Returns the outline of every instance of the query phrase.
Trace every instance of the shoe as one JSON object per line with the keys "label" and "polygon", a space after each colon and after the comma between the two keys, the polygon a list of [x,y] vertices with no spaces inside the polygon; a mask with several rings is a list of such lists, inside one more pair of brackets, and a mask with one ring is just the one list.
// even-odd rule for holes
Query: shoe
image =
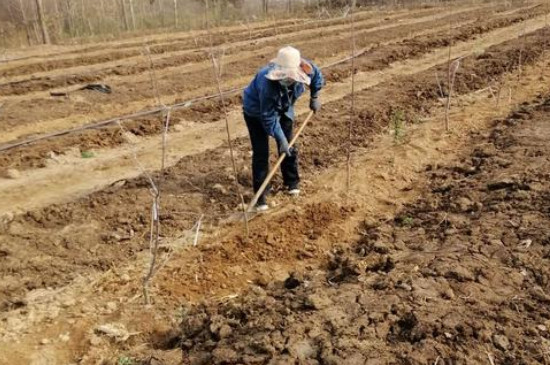
{"label": "shoe", "polygon": [[256,204],[255,208],[256,212],[264,212],[270,209],[268,205],[264,203],[265,204]]}
{"label": "shoe", "polygon": [[288,186],[288,191],[287,191],[289,195],[294,196],[298,196],[300,193],[300,189],[298,184],[295,184]]}
{"label": "shoe", "polygon": [[300,189],[298,188],[293,188],[295,189],[290,189],[288,192],[289,195],[294,196],[299,196],[300,192]]}

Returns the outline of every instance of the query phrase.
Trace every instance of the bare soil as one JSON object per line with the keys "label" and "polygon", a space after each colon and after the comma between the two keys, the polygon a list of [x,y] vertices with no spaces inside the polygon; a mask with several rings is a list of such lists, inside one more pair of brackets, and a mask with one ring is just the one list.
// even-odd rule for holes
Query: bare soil
{"label": "bare soil", "polygon": [[181,336],[184,364],[469,364],[473,363],[530,364],[547,362],[550,315],[547,307],[550,271],[547,266],[550,216],[548,212],[550,180],[547,138],[549,134],[550,98],[546,95],[519,109],[504,120],[496,120],[490,131],[472,134],[471,142],[459,161],[446,166],[427,166],[425,178],[430,182],[423,190],[423,197],[406,207],[390,221],[368,216],[359,228],[360,239],[353,243],[335,241],[324,265],[290,275],[286,280],[277,282],[258,282],[239,297],[219,301],[209,301],[183,309]]}
{"label": "bare soil", "polygon": [[[538,6],[518,13],[490,16],[491,8],[481,13],[477,10],[441,18],[435,21],[427,21],[412,25],[397,26],[395,29],[378,31],[359,38],[358,48],[373,47],[357,59],[355,65],[355,72],[378,70],[382,71],[396,61],[419,57],[436,48],[448,46],[449,42],[453,43],[474,39],[480,35],[495,29],[502,28],[542,14],[544,9]],[[119,145],[126,142],[117,126],[98,130],[94,129],[39,142],[30,146],[26,146],[0,153],[0,169],[12,168],[23,169],[46,167],[52,156],[66,153],[68,150],[76,148],[82,151]],[[64,107],[75,104],[72,100],[47,100],[39,101],[40,110],[48,111],[48,118],[62,118],[74,113],[96,113],[92,105],[116,103],[123,104],[142,97],[155,99],[155,91],[149,86],[151,80],[147,79],[140,83],[132,82],[127,84],[132,90],[119,89],[114,95],[100,95],[92,91],[82,91],[77,93],[84,102],[77,103],[81,108],[77,110],[71,108],[64,111]],[[217,99],[197,102],[172,114],[173,126],[183,121],[194,121],[205,123],[219,120],[222,116]],[[212,81],[211,68],[207,65],[202,72],[187,73],[180,75],[186,79],[178,82],[173,74],[158,81],[162,88],[161,93],[167,92],[164,85],[173,84],[182,96],[186,94],[186,89],[196,89],[196,85],[210,85]],[[331,42],[324,37],[322,47],[310,41],[303,41],[300,46],[304,53],[314,60],[325,60],[328,55],[342,53],[346,46],[338,36]],[[267,53],[256,61],[242,60],[224,65],[224,80],[240,80],[252,73],[267,58]],[[138,136],[145,136],[159,133],[162,129],[162,123],[159,115],[124,122],[125,129]],[[342,82],[349,76],[349,63],[345,62],[323,69],[328,82]],[[226,98],[228,108],[236,108],[240,103],[240,94]],[[26,114],[33,122],[38,115],[17,113],[16,125],[24,125]],[[450,36],[446,25],[450,19],[457,24],[465,21],[465,24],[454,28]],[[19,107],[26,109],[38,100],[29,100],[27,106],[24,101]],[[18,111],[7,105],[8,127],[10,110]],[[416,34],[430,29],[436,30],[423,35]],[[186,100],[180,96],[175,102],[182,102]],[[47,107],[52,103],[56,104],[55,108]],[[445,73],[441,73],[441,78],[445,79]],[[274,53],[274,49],[264,51]],[[142,90],[137,96],[136,90]],[[483,14],[489,15],[485,20]],[[189,78],[196,78],[195,82]]]}
{"label": "bare soil", "polygon": [[[149,173],[161,186],[161,258],[167,260],[151,284],[152,306],[143,306],[141,282],[149,257],[151,191],[148,178],[142,175],[99,185],[76,198],[69,194],[73,180],[47,175],[56,186],[26,199],[60,202],[31,209],[4,209],[0,222],[0,364],[119,364],[244,364],[545,364],[550,361],[550,321],[548,287],[550,167],[548,157],[550,96],[547,54],[550,43],[542,6],[493,6],[457,8],[452,16],[438,8],[384,14],[359,13],[359,46],[370,50],[355,60],[357,81],[352,143],[352,188],[344,193],[349,114],[349,62],[324,69],[333,93],[299,141],[303,196],[296,200],[283,194],[278,177],[272,185],[272,213],[252,219],[248,238],[234,215],[239,205],[235,184],[239,183],[250,200],[250,146],[242,133],[233,141],[239,174],[234,178],[227,146],[206,141],[199,152],[177,155],[163,173],[153,167]],[[87,46],[0,65],[0,75],[30,84],[20,95],[7,95],[0,129],[14,138],[84,124],[99,116],[138,110],[156,105],[144,59],[136,63],[144,38],[120,43]],[[217,30],[214,43],[227,45],[226,87],[240,86],[276,49],[273,32],[296,42],[323,65],[349,55],[349,25],[345,18],[316,22],[286,21]],[[124,122],[129,134],[116,129],[92,130],[0,153],[0,170],[16,167],[25,176],[0,179],[1,189],[41,182],[25,179],[57,158],[109,150],[137,138],[159,135],[159,117]],[[199,32],[149,38],[165,101],[204,95],[214,90],[208,62],[204,60],[205,34]],[[95,77],[103,72],[126,94],[110,96],[78,91],[68,99],[52,99],[41,94],[43,77],[54,83],[61,73],[87,69]],[[195,104],[172,115],[175,128],[196,128],[212,140],[221,116],[216,99]],[[451,53],[461,55],[451,106],[451,133],[442,132],[442,111],[448,92],[446,58],[436,61],[451,44]],[[110,323],[126,326],[128,338],[111,338],[97,327]],[[107,164],[84,171],[86,180],[110,170]],[[198,245],[193,247],[190,230],[202,216]],[[241,103],[238,95],[227,99],[233,120]],[[374,71],[391,75],[370,84],[364,79]],[[132,154],[120,154],[110,163],[128,164]],[[124,75],[111,75],[116,69],[129,71]],[[242,43],[246,48],[242,55],[235,52]],[[449,18],[456,25],[448,35]],[[484,52],[474,46],[479,38]]]}
{"label": "bare soil", "polygon": [[[142,208],[149,205],[148,180],[142,177],[128,181],[121,181],[108,188],[68,204],[54,205],[16,217],[11,223],[4,225],[0,239],[2,249],[7,253],[0,271],[5,277],[1,287],[3,308],[8,308],[29,290],[66,285],[82,272],[107,270],[121,260],[131,260],[137,253],[146,249],[149,219],[149,211]],[[232,191],[233,182],[227,148],[221,147],[200,155],[185,157],[176,165],[166,170],[162,178],[164,212],[161,217],[165,235],[169,237],[192,226],[201,211],[209,224],[217,225],[235,211],[239,200]],[[397,78],[394,83],[382,85],[356,94],[358,108],[353,143],[355,149],[368,147],[374,136],[388,126],[397,110],[401,110],[411,124],[425,118],[430,108],[438,103],[438,86],[433,74],[443,70],[439,68],[408,77]],[[518,53],[522,50],[522,65],[529,65],[542,54],[542,43],[549,41],[542,30],[489,49],[484,55],[464,58],[457,78],[456,93],[465,93],[483,88],[501,74],[515,69],[519,63]],[[345,129],[337,127],[341,124],[341,110],[345,110],[349,102],[342,100],[327,105],[315,124],[305,133],[300,146],[302,169],[305,175],[315,175],[343,161],[347,137]],[[247,166],[248,140],[239,138],[236,142],[238,165]],[[249,170],[245,167],[240,170],[239,182],[249,191]],[[278,184],[277,180],[273,190],[277,194]],[[37,259],[36,248],[42,253]],[[492,62],[487,67],[487,58]]]}

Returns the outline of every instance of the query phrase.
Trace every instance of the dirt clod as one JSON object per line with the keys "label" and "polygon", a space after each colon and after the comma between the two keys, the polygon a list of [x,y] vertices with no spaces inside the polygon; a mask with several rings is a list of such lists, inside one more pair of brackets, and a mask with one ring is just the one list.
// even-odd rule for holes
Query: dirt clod
{"label": "dirt clod", "polygon": [[500,349],[498,350],[507,351],[510,347],[510,343],[507,337],[503,335],[494,335],[493,338],[493,342],[496,348]]}

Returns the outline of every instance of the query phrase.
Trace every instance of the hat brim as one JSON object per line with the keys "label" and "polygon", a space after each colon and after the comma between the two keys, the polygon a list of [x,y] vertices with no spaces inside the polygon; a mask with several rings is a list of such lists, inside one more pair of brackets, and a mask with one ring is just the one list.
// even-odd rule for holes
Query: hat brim
{"label": "hat brim", "polygon": [[273,81],[278,81],[283,80],[289,78],[297,82],[303,83],[310,86],[311,81],[310,77],[303,71],[302,71],[300,67],[296,68],[285,68],[274,64],[271,70],[266,74],[266,78]]}

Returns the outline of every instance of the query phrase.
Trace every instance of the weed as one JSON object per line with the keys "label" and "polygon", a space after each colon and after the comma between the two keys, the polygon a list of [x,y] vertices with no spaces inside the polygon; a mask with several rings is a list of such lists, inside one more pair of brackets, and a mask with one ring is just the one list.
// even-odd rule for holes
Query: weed
{"label": "weed", "polygon": [[396,223],[397,223],[401,226],[407,227],[411,227],[413,225],[414,221],[413,217],[404,215],[405,216],[400,216],[396,218]]}
{"label": "weed", "polygon": [[403,110],[397,109],[392,112],[391,119],[391,126],[393,129],[394,138],[394,142],[397,143],[401,142],[404,136],[405,132],[404,130],[405,126],[405,114]]}
{"label": "weed", "polygon": [[82,151],[81,153],[81,157],[84,158],[90,158],[94,157],[94,153],[91,151]]}
{"label": "weed", "polygon": [[125,356],[120,356],[117,362],[117,365],[133,365],[135,364],[134,360],[130,358]]}

